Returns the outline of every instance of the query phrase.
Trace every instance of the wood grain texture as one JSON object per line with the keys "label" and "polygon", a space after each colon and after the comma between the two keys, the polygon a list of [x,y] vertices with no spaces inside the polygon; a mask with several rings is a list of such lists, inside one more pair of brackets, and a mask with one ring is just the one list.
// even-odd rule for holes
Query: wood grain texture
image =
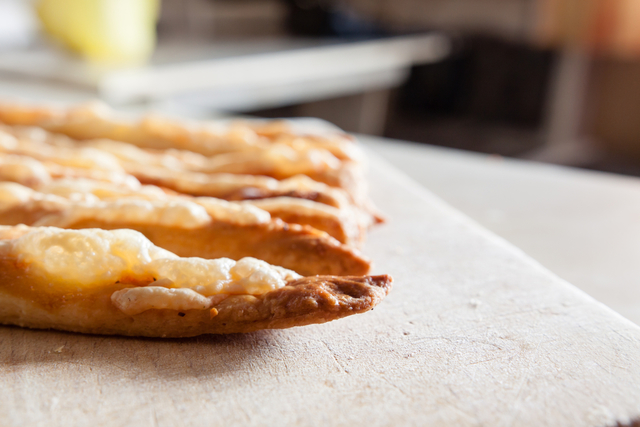
{"label": "wood grain texture", "polygon": [[541,267],[517,249],[484,230],[381,161],[373,159],[370,173],[375,202],[389,215],[389,223],[372,232],[364,251],[376,261],[375,271],[394,275],[395,289],[375,311],[326,324],[286,330],[175,340],[117,338],[0,327],[0,425],[94,426],[281,425],[463,425],[521,426],[532,425],[593,426],[625,424],[640,416],[640,328]]}

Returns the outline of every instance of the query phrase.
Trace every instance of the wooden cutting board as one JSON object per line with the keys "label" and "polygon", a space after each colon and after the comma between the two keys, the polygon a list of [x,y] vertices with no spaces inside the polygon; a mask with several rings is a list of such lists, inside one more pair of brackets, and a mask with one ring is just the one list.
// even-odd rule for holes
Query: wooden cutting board
{"label": "wooden cutting board", "polygon": [[372,312],[327,324],[287,330],[175,340],[106,337],[0,327],[0,426],[82,426],[291,425],[482,425],[501,426],[536,425],[589,426],[612,425],[640,416],[640,328],[550,273],[519,250],[474,224],[381,160],[373,158],[370,175],[375,202],[388,214],[390,222],[372,231],[364,251],[376,261],[375,271],[393,274],[396,286],[386,301]]}

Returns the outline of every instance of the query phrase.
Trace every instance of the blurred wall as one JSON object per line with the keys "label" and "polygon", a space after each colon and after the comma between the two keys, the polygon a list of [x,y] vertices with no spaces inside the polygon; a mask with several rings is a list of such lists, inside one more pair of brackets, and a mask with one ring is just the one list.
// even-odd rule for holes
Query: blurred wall
{"label": "blurred wall", "polygon": [[628,158],[628,160],[640,163],[640,60],[604,59],[595,60],[592,69],[590,107],[589,116],[587,120],[587,131],[593,135],[598,146],[603,149]]}
{"label": "blurred wall", "polygon": [[635,57],[640,56],[640,1],[636,0],[539,0],[539,18],[536,30],[538,39],[544,43],[559,46],[579,47],[598,55],[602,55],[622,57]]}
{"label": "blurred wall", "polygon": [[530,37],[535,24],[535,8],[538,0],[344,0],[357,10],[375,18],[396,29],[413,29],[426,27],[449,30],[498,35],[512,39],[521,39]]}
{"label": "blurred wall", "polygon": [[162,6],[158,29],[160,38],[184,38],[236,39],[283,35],[287,32],[285,23],[287,12],[285,4],[280,0],[162,0]]}

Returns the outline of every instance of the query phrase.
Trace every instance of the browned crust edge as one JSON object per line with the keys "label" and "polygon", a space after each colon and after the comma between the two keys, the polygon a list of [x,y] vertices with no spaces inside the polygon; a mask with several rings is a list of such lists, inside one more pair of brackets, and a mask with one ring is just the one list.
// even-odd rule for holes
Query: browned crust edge
{"label": "browned crust edge", "polygon": [[47,306],[36,304],[26,296],[19,297],[10,293],[0,283],[0,323],[40,329],[55,329],[73,332],[112,335],[155,337],[186,337],[208,334],[244,333],[265,329],[281,329],[325,322],[368,311],[380,303],[392,288],[392,278],[386,275],[376,276],[349,277],[315,276],[291,281],[284,287],[259,296],[233,295],[219,303],[212,309],[179,311],[164,309],[153,309],[131,316],[126,315],[118,310],[110,301],[112,290],[98,297],[61,302]]}

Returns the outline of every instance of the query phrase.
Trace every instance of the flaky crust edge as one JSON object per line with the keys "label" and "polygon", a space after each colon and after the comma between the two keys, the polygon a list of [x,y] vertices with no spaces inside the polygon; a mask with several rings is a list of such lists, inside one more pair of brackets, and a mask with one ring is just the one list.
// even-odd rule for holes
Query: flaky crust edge
{"label": "flaky crust edge", "polygon": [[387,275],[374,276],[348,276],[344,277],[326,276],[304,277],[290,282],[284,287],[259,296],[241,295],[232,295],[215,305],[212,309],[179,311],[167,309],[153,309],[131,316],[124,314],[110,302],[111,293],[94,298],[47,307],[28,298],[12,295],[0,287],[0,323],[40,329],[55,329],[73,332],[96,334],[150,337],[188,337],[206,334],[246,333],[264,329],[280,329],[322,323],[370,310],[382,301],[392,288],[392,278]]}

